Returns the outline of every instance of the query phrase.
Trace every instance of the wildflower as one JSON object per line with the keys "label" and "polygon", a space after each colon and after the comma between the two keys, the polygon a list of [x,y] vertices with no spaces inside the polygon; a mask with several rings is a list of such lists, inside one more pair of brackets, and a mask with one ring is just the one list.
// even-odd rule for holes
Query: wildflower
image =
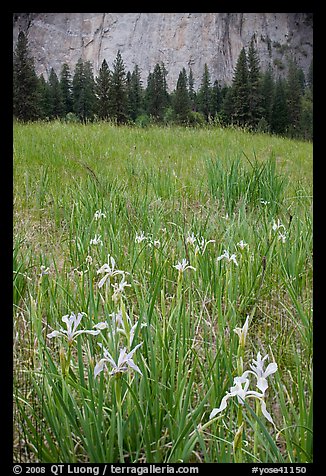
{"label": "wildflower", "polygon": [[101,239],[101,235],[99,235],[95,234],[94,238],[90,240],[90,245],[101,245],[102,247],[103,243]]}
{"label": "wildflower", "polygon": [[180,273],[182,273],[187,269],[191,269],[195,271],[197,269],[189,265],[187,260],[185,259],[183,259],[182,262],[179,262],[175,265],[172,266],[177,269]]}
{"label": "wildflower", "polygon": [[125,277],[123,276],[121,281],[119,282],[121,283],[116,283],[112,284],[113,289],[114,287],[114,292],[112,296],[112,300],[116,302],[123,293],[125,287],[130,287],[132,286],[125,281]]}
{"label": "wildflower", "polygon": [[139,243],[138,244],[147,239],[142,230],[141,233],[138,235],[137,233],[135,239],[135,243]]}
{"label": "wildflower", "polygon": [[[115,270],[115,264],[116,266],[115,260],[109,253],[108,256],[108,262],[103,265],[98,271],[97,269],[97,274],[104,274],[103,278],[102,278],[98,284],[99,289],[103,286],[107,279],[113,277],[117,275],[124,275],[124,272],[120,270]],[[111,264],[110,266],[109,262],[110,260]]]}
{"label": "wildflower", "polygon": [[216,259],[219,261],[225,258],[228,262],[233,261],[236,266],[238,266],[238,263],[236,259],[236,255],[234,254],[230,255],[228,251],[226,250],[224,250],[224,253]]}
{"label": "wildflower", "polygon": [[97,220],[101,219],[102,218],[106,218],[106,215],[104,213],[103,214],[101,210],[96,210],[95,214],[94,215],[94,219]]}
{"label": "wildflower", "polygon": [[202,255],[203,255],[205,251],[208,244],[211,243],[215,243],[215,240],[211,240],[205,241],[206,240],[202,237],[201,236],[200,241],[198,240],[197,239],[198,243],[196,246],[195,251],[196,256],[200,251]]}
{"label": "wildflower", "polygon": [[188,235],[186,239],[186,244],[189,244],[194,245],[197,239],[193,232],[192,233],[191,237],[188,233]]}
{"label": "wildflower", "polygon": [[48,275],[50,270],[50,268],[48,267],[46,267],[43,265],[40,266],[41,274],[40,272],[39,277],[41,277],[45,275]]}
{"label": "wildflower", "polygon": [[[121,309],[116,313],[112,313],[108,315],[112,318],[113,335],[114,333],[115,335],[115,331],[124,330],[124,326],[122,310]],[[97,329],[103,330],[107,328],[109,328],[109,324],[106,322],[100,322],[94,326]],[[131,325],[131,321],[129,315],[125,312],[127,322]]]}
{"label": "wildflower", "polygon": [[273,220],[273,224],[272,227],[273,231],[276,231],[281,228],[285,228],[284,226],[278,218],[277,222],[276,224],[275,220]]}
{"label": "wildflower", "polygon": [[242,250],[249,245],[242,240],[241,241],[237,243],[237,246],[241,248]]}
{"label": "wildflower", "polygon": [[283,241],[281,242],[284,243],[285,243],[287,238],[286,232],[283,233],[279,232],[278,239],[279,240]]}
{"label": "wildflower", "polygon": [[119,355],[118,362],[116,363],[106,348],[100,343],[98,344],[103,350],[104,357],[97,363],[94,369],[94,377],[100,374],[99,373],[103,371],[107,363],[111,364],[112,369],[109,373],[112,377],[113,375],[127,372],[130,368],[136,371],[141,375],[143,375],[139,368],[134,362],[132,358],[135,352],[143,343],[138,344],[131,352],[127,353],[126,351],[126,347],[122,348]]}
{"label": "wildflower", "polygon": [[154,240],[153,245],[154,243],[154,247],[159,248],[160,248],[161,244],[159,240]]}
{"label": "wildflower", "polygon": [[270,204],[270,202],[262,199],[260,199],[261,204],[266,205]]}
{"label": "wildflower", "polygon": [[50,338],[62,336],[67,338],[69,346],[71,345],[78,335],[83,334],[99,335],[100,330],[76,330],[80,323],[82,318],[85,313],[78,313],[77,316],[72,312],[70,316],[66,315],[62,317],[62,321],[67,325],[67,331],[61,327],[59,331],[56,330],[47,335],[48,338]]}
{"label": "wildflower", "polygon": [[227,406],[227,401],[231,398],[237,396],[238,402],[242,405],[244,405],[245,400],[250,397],[256,398],[260,401],[261,407],[262,412],[266,419],[272,423],[273,423],[272,417],[268,412],[266,408],[266,404],[263,398],[265,393],[261,393],[254,391],[247,390],[250,384],[249,379],[245,377],[245,373],[243,376],[234,378],[234,386],[230,388],[230,392],[229,392],[223,397],[219,408],[214,408],[211,413],[209,418],[211,419],[215,417],[219,413],[223,411]]}
{"label": "wildflower", "polygon": [[93,263],[93,259],[89,254],[86,258],[86,260],[85,260],[87,264],[92,264]]}
{"label": "wildflower", "polygon": [[276,372],[278,368],[277,364],[274,362],[270,363],[264,371],[264,361],[268,358],[268,354],[262,359],[259,351],[257,355],[257,360],[253,360],[253,364],[250,365],[252,372],[247,370],[247,373],[251,372],[256,376],[257,380],[257,386],[262,393],[264,394],[267,388],[268,388],[267,377],[272,374]]}
{"label": "wildflower", "polygon": [[247,333],[248,331],[249,319],[249,315],[248,315],[244,324],[242,328],[237,327],[234,329],[233,329],[235,333],[239,336],[240,344],[241,347],[245,347]]}

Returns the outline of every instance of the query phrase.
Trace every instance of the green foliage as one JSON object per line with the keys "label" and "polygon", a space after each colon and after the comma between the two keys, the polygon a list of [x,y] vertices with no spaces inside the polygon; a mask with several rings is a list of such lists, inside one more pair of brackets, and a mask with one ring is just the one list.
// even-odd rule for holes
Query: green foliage
{"label": "green foliage", "polygon": [[143,112],[144,106],[143,104],[144,100],[144,93],[142,85],[141,77],[141,73],[138,65],[135,65],[134,69],[130,77],[130,81],[128,84],[128,113],[130,117],[133,121]]}
{"label": "green foliage", "polygon": [[64,63],[62,66],[60,74],[60,85],[62,93],[62,98],[64,106],[64,113],[65,115],[73,111],[73,107],[72,84],[70,69],[68,65],[69,64]]}
{"label": "green foliage", "polygon": [[60,118],[64,116],[65,112],[65,105],[64,101],[61,87],[57,76],[53,68],[51,68],[48,84],[49,90],[49,112],[50,118]]}
{"label": "green foliage", "polygon": [[13,113],[16,118],[23,121],[29,121],[37,119],[40,113],[39,102],[40,98],[38,92],[38,81],[34,67],[34,60],[30,55],[28,49],[28,40],[25,34],[20,30],[18,37],[18,39],[13,58]]}
{"label": "green foliage", "polygon": [[244,48],[242,48],[235,69],[233,81],[232,86],[232,107],[233,111],[232,118],[235,123],[239,125],[243,126],[247,124],[249,120],[249,87],[248,66],[246,53]]}
{"label": "green foliage", "polygon": [[198,109],[204,116],[207,122],[212,112],[212,92],[210,76],[208,66],[205,62],[204,71],[201,82],[201,85],[198,91],[197,97],[198,103]]}
{"label": "green foliage", "polygon": [[111,80],[111,76],[109,68],[107,63],[105,59],[104,59],[100,68],[99,73],[95,81],[95,92],[97,100],[97,114],[100,119],[108,119],[110,115],[110,96]]}
{"label": "green foliage", "polygon": [[85,62],[80,58],[77,63],[75,68],[73,80],[73,112],[79,117],[82,122],[86,122],[93,119],[95,111],[95,103],[96,99],[94,91],[95,87],[95,84],[93,76],[91,63],[88,61]]}
{"label": "green foliage", "polygon": [[[74,124],[57,122],[14,125],[14,194],[13,317],[14,463],[161,463],[200,463],[223,462],[302,464],[312,461],[313,424],[312,345],[313,234],[312,221],[312,143],[250,132],[239,128],[133,127],[106,123]],[[62,316],[75,312],[86,312],[78,329],[93,329],[99,321],[114,326],[113,314],[122,308],[136,326],[132,347],[142,343],[133,358],[143,375],[131,371],[110,375],[111,366],[94,378],[94,368],[104,355],[98,343],[103,344],[117,360],[120,345],[130,347],[128,337],[120,327],[114,335],[106,328],[98,335],[80,334],[70,346],[64,335],[50,339],[47,335],[65,326]],[[242,361],[245,371],[259,352],[279,367],[269,378],[264,400],[276,427],[260,414],[249,397],[241,407],[237,398],[229,398],[227,407],[212,420],[209,412],[218,407],[238,375],[238,337],[233,329],[241,327],[249,314],[250,319]],[[124,270],[129,285],[119,303],[112,299],[113,286],[122,278],[117,274],[100,289],[100,267],[108,261],[108,253],[115,259],[116,269]],[[235,254],[238,264],[219,259],[226,249]],[[185,257],[192,267],[181,273],[174,266]],[[243,416],[243,441],[239,440],[239,407]],[[100,235],[104,246],[90,244],[95,235]],[[239,444],[236,456],[232,449],[235,438]],[[249,390],[258,390],[253,376]],[[143,231],[145,239],[139,243],[135,238]]]}
{"label": "green foliage", "polygon": [[186,71],[183,67],[183,70],[179,74],[177,85],[175,93],[173,100],[173,106],[175,118],[178,124],[187,124],[189,119],[189,114],[191,110],[190,107],[190,102],[187,85],[187,76]]}
{"label": "green foliage", "polygon": [[273,104],[272,108],[271,123],[271,129],[273,133],[279,134],[283,134],[286,132],[289,125],[288,106],[286,99],[286,94],[285,89],[284,82],[280,77],[277,82],[275,87]]}
{"label": "green foliage", "polygon": [[168,97],[166,79],[167,72],[163,63],[161,65],[157,63],[154,68],[153,72],[148,75],[145,101],[146,105],[146,110],[148,114],[152,116],[156,120],[161,120],[164,114],[164,110],[168,105]]}
{"label": "green foliage", "polygon": [[111,117],[115,119],[118,124],[121,124],[127,121],[127,110],[128,106],[127,101],[127,92],[126,75],[125,68],[122,57],[120,51],[118,51],[116,58],[113,64],[113,68],[111,82],[111,90],[110,103]]}
{"label": "green foliage", "polygon": [[[153,71],[148,74],[146,89],[142,87],[141,73],[137,64],[132,72],[126,70],[119,50],[111,72],[104,58],[95,82],[90,62],[77,61],[72,82],[68,64],[62,66],[59,84],[55,71],[51,70],[49,81],[45,81],[44,77],[36,78],[36,88],[25,103],[20,99],[24,93],[15,91],[21,85],[33,84],[35,77],[32,58],[28,55],[26,38],[21,34],[19,45],[20,56],[29,67],[23,68],[29,81],[16,81],[18,56],[16,52],[14,63],[14,114],[27,120],[62,118],[73,112],[83,122],[101,120],[112,121],[118,124],[133,123],[147,124],[149,116],[151,123],[190,125],[208,125],[214,127],[235,125],[261,131],[297,137],[312,138],[312,62],[306,79],[301,68],[298,68],[294,61],[290,59],[286,82],[276,85],[271,66],[265,71],[261,71],[253,34],[248,50],[242,49],[237,61],[231,86],[221,85],[217,79],[211,84],[209,65],[205,64],[200,86],[196,92],[194,87],[195,81],[191,67],[188,78],[185,68],[180,71],[175,90],[169,93],[167,87],[167,72],[164,63],[156,64]],[[18,103],[22,109],[26,112],[18,113]],[[26,104],[31,103],[31,107],[25,108]]]}
{"label": "green foliage", "polygon": [[255,129],[259,121],[262,116],[262,106],[261,83],[261,75],[260,70],[259,59],[257,51],[254,44],[255,36],[253,36],[251,40],[248,52],[248,118],[247,122],[251,127]]}

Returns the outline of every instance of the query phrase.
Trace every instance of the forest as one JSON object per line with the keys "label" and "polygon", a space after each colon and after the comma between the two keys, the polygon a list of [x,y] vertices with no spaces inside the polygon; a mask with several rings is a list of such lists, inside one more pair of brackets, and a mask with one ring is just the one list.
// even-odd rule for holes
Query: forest
{"label": "forest", "polygon": [[[80,58],[72,72],[68,64],[64,63],[58,73],[52,67],[46,80],[43,75],[37,76],[33,57],[29,54],[28,37],[21,30],[14,53],[13,76],[13,115],[16,120],[25,121],[48,121],[58,119],[70,122],[79,122],[110,121],[117,124],[133,124],[143,127],[153,124],[166,125],[202,126],[207,124],[221,126],[240,126],[252,131],[264,132],[312,141],[313,135],[313,60],[306,76],[293,58],[289,57],[286,70],[284,64],[271,66],[266,71],[262,71],[253,36],[248,49],[242,48],[237,61],[231,85],[221,85],[219,80],[211,77],[209,65],[205,64],[204,70],[201,78],[194,78],[192,70],[181,69],[174,91],[168,91],[167,80],[168,72],[164,63],[157,63],[154,68],[148,75],[146,86],[142,83],[140,68],[136,64],[133,71],[127,71],[120,51],[118,51],[111,68],[104,58],[97,76],[94,76],[93,67],[90,61],[84,61]],[[196,81],[200,86],[195,89]]]}

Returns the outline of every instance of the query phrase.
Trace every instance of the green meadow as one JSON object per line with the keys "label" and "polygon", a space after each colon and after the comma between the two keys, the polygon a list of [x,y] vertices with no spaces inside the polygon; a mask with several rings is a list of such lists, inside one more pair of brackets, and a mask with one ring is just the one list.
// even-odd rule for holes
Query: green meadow
{"label": "green meadow", "polygon": [[14,124],[14,231],[13,252],[14,454],[16,462],[166,463],[249,462],[303,463],[312,461],[313,428],[312,389],[312,143],[229,128],[127,127],[98,123],[89,125],[54,123]]}

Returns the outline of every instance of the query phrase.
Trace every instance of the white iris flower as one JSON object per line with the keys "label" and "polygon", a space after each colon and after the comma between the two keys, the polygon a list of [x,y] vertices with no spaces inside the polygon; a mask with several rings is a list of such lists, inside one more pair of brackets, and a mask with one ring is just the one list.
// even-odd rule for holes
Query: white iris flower
{"label": "white iris flower", "polygon": [[234,254],[230,255],[228,250],[224,250],[224,253],[216,259],[219,261],[223,259],[225,259],[229,262],[233,261],[236,266],[238,266],[238,263],[236,259],[236,255]]}
{"label": "white iris flower", "polygon": [[[97,274],[104,274],[103,278],[102,278],[98,284],[99,289],[103,286],[107,279],[113,277],[117,275],[124,275],[124,272],[120,270],[115,270],[116,263],[113,257],[108,254],[108,262],[103,265],[97,272]],[[111,264],[108,263],[110,262]]]}
{"label": "white iris flower", "polygon": [[244,324],[242,328],[237,327],[234,329],[233,329],[235,333],[239,336],[239,340],[240,344],[241,347],[245,347],[246,339],[248,331],[249,319],[249,315],[248,315]]}
{"label": "white iris flower", "polygon": [[256,384],[259,389],[264,394],[268,387],[267,377],[276,372],[278,368],[277,364],[274,362],[270,363],[264,371],[264,361],[269,358],[267,353],[262,359],[259,351],[257,355],[257,360],[253,360],[253,364],[250,365],[252,372],[247,370],[244,374],[252,373],[256,376],[257,380],[257,384]]}
{"label": "white iris flower", "polygon": [[72,312],[70,316],[66,315],[62,317],[62,321],[66,324],[67,330],[66,330],[61,327],[59,331],[56,330],[47,335],[48,338],[58,337],[61,336],[65,337],[70,345],[75,340],[77,336],[81,334],[85,334],[98,335],[100,332],[100,330],[76,330],[80,323],[82,318],[85,313],[78,313],[77,316]]}
{"label": "white iris flower", "polygon": [[183,259],[182,262],[179,262],[175,265],[172,266],[177,269],[180,273],[182,273],[187,269],[191,269],[195,271],[196,271],[196,267],[195,269],[194,267],[189,265],[188,261],[185,259]]}
{"label": "white iris flower", "polygon": [[138,344],[131,352],[127,353],[126,351],[126,347],[120,349],[119,357],[117,364],[111,355],[105,347],[101,343],[97,344],[103,349],[103,357],[96,365],[94,369],[94,377],[100,374],[104,369],[108,363],[111,365],[112,369],[108,374],[112,376],[120,373],[124,373],[131,369],[137,372],[141,375],[143,375],[139,368],[134,362],[132,358],[135,352],[143,343]]}
{"label": "white iris flower", "polygon": [[248,378],[244,376],[234,378],[234,386],[230,388],[230,392],[227,393],[222,399],[221,404],[219,408],[214,408],[211,413],[209,418],[211,419],[221,412],[227,407],[227,403],[229,399],[236,396],[240,404],[244,405],[245,400],[250,397],[256,398],[260,401],[262,413],[269,422],[273,423],[272,418],[266,408],[266,404],[264,400],[264,393],[260,393],[255,391],[248,390],[250,382]]}

